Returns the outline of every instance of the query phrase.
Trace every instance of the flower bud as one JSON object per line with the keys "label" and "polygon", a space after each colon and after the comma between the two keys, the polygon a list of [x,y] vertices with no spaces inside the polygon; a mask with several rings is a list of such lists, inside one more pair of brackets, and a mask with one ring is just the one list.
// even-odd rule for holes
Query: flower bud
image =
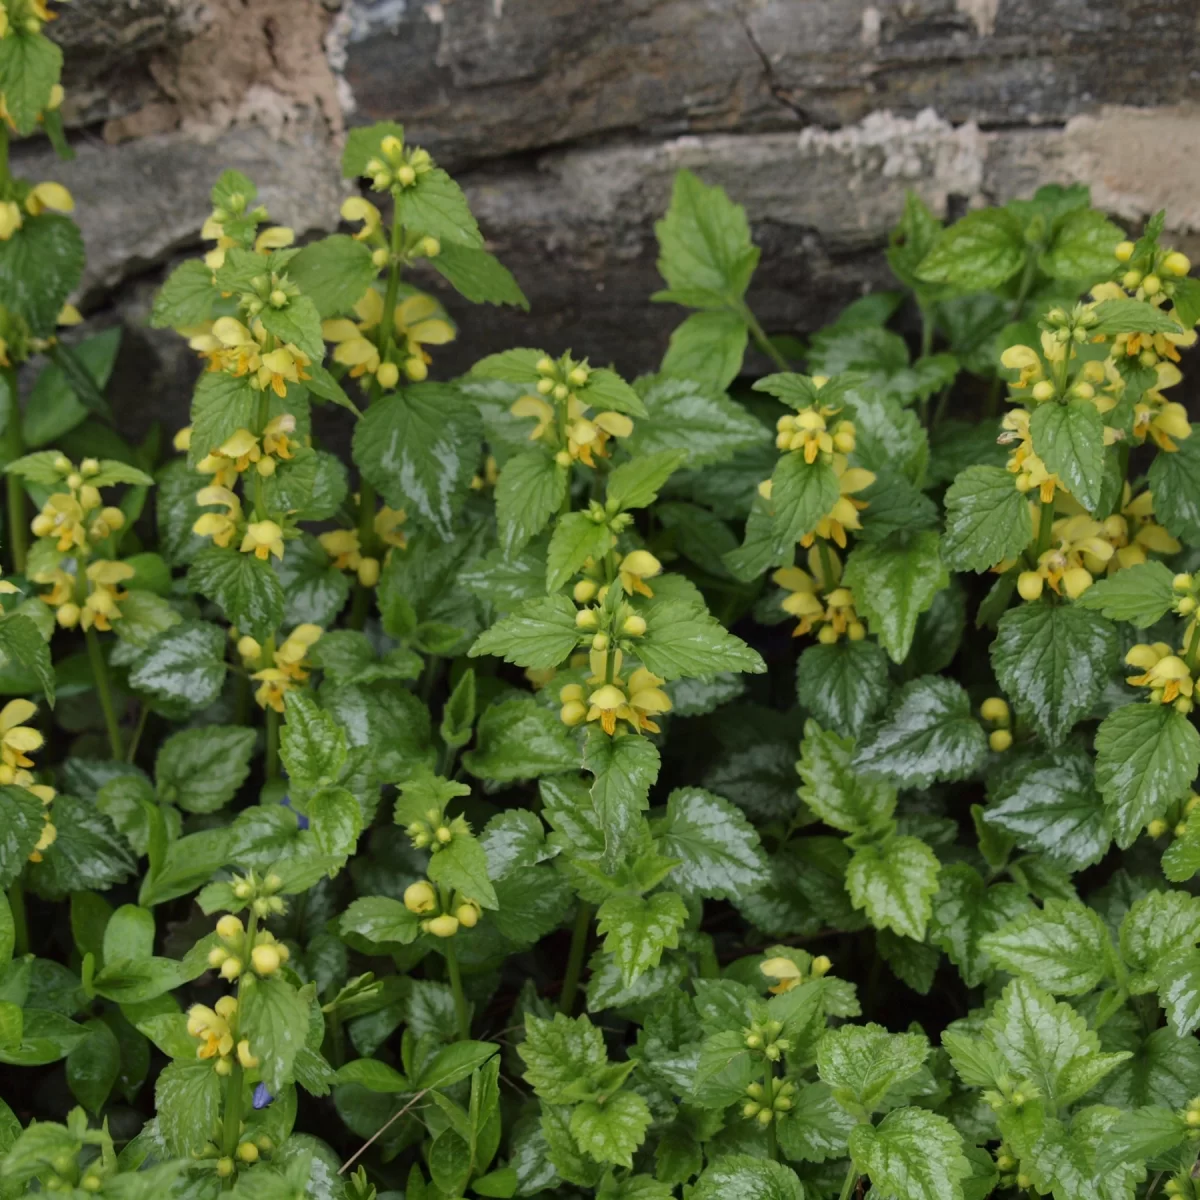
{"label": "flower bud", "polygon": [[396,174],[397,182],[403,187],[408,187],[415,183],[416,177],[416,172],[410,165],[404,164],[397,169]]}
{"label": "flower bud", "polygon": [[1117,260],[1123,263],[1127,262],[1132,258],[1135,248],[1135,243],[1126,240],[1121,242],[1115,247],[1114,254]]}
{"label": "flower bud", "polygon": [[992,697],[984,700],[980,707],[980,715],[984,720],[997,725],[1006,726],[1010,719],[1010,710],[1006,701],[999,697]]}
{"label": "flower bud", "polygon": [[237,1148],[237,1157],[242,1161],[249,1164],[257,1161],[259,1157],[259,1151],[257,1146],[252,1142],[247,1141],[240,1144]]}
{"label": "flower bud", "polygon": [[59,626],[65,628],[74,628],[79,622],[81,615],[81,610],[76,604],[69,602],[58,607],[55,616],[56,621]]}
{"label": "flower bud", "polygon": [[435,890],[428,882],[420,881],[410,885],[404,892],[404,906],[411,912],[415,914],[426,914],[434,911],[437,906],[437,896]]}
{"label": "flower bud", "polygon": [[1006,729],[999,729],[993,731],[989,736],[989,745],[992,751],[999,753],[1006,751],[1011,747],[1013,740],[1011,732]]}
{"label": "flower bud", "polygon": [[468,902],[459,905],[455,910],[454,915],[460,925],[466,928],[473,928],[478,922],[481,911],[472,903]]}
{"label": "flower bud", "polygon": [[395,388],[399,380],[399,369],[395,363],[389,361],[381,363],[376,372],[376,378],[381,387],[386,390]]}
{"label": "flower bud", "polygon": [[217,922],[216,931],[221,938],[228,941],[238,938],[244,933],[244,927],[242,922],[236,915],[226,914]]}
{"label": "flower bud", "polygon": [[254,947],[251,953],[251,962],[254,970],[258,975],[267,976],[274,974],[279,969],[282,959],[279,949],[273,943],[262,943]]}
{"label": "flower bud", "polygon": [[1153,296],[1159,293],[1162,287],[1160,278],[1157,275],[1151,274],[1146,276],[1142,282],[1142,288],[1146,296]]}
{"label": "flower bud", "polygon": [[1043,577],[1039,573],[1032,571],[1022,571],[1018,578],[1017,589],[1022,598],[1027,601],[1032,601],[1038,599],[1043,591],[1044,583]]}
{"label": "flower bud", "polygon": [[277,466],[276,460],[270,455],[265,455],[259,459],[255,465],[258,474],[265,478],[269,478],[275,474]]}
{"label": "flower bud", "polygon": [[216,1165],[216,1172],[219,1178],[228,1178],[233,1174],[235,1165],[231,1157],[226,1156],[217,1160]]}
{"label": "flower bud", "polygon": [[563,723],[570,727],[576,726],[584,721],[588,710],[585,704],[577,699],[564,703],[560,710],[560,718]]}
{"label": "flower bud", "polygon": [[220,968],[220,975],[228,981],[232,981],[238,978],[241,973],[243,964],[240,959],[234,956],[230,956],[224,960]]}
{"label": "flower bud", "polygon": [[1180,252],[1174,250],[1164,258],[1160,268],[1164,273],[1178,277],[1186,276],[1190,273],[1191,263],[1187,256]]}
{"label": "flower bud", "polygon": [[382,247],[372,251],[372,262],[375,267],[382,269],[388,265],[389,257],[389,251]]}
{"label": "flower bud", "polygon": [[443,914],[424,923],[426,931],[439,938],[448,938],[453,936],[457,933],[459,926],[459,920],[454,916],[447,914]]}
{"label": "flower bud", "polygon": [[440,253],[441,246],[437,238],[431,236],[427,236],[422,238],[419,244],[421,251],[425,256],[430,258],[437,257]]}
{"label": "flower bud", "polygon": [[576,583],[573,590],[573,596],[575,601],[581,604],[585,604],[592,600],[596,594],[598,585],[593,580],[583,579]]}
{"label": "flower bud", "polygon": [[380,561],[376,558],[368,556],[361,559],[356,572],[359,583],[366,588],[371,588],[377,585],[380,575]]}
{"label": "flower bud", "polygon": [[219,968],[229,956],[229,952],[223,947],[217,946],[211,948],[207,956],[207,961],[209,966],[215,969]]}
{"label": "flower bud", "polygon": [[1142,272],[1135,270],[1131,270],[1124,273],[1121,280],[1122,286],[1130,290],[1134,289],[1142,282],[1143,278]]}
{"label": "flower bud", "polygon": [[413,356],[406,360],[404,367],[405,373],[409,379],[415,382],[420,382],[426,379],[428,375],[428,366],[421,357]]}
{"label": "flower bud", "polygon": [[594,609],[589,608],[585,608],[580,610],[576,613],[575,622],[576,627],[583,630],[595,629],[598,623],[597,615]]}
{"label": "flower bud", "polygon": [[814,977],[822,977],[829,972],[832,967],[832,963],[828,956],[820,955],[813,959],[811,966],[811,972]]}
{"label": "flower bud", "polygon": [[578,365],[569,372],[567,377],[568,383],[574,387],[582,387],[587,383],[590,373],[588,369],[582,365]]}
{"label": "flower bud", "polygon": [[1148,823],[1146,827],[1146,833],[1152,838],[1158,838],[1162,836],[1167,832],[1168,826],[1167,822],[1161,818],[1155,818]]}
{"label": "flower bud", "polygon": [[609,635],[604,632],[599,632],[594,635],[591,644],[591,650],[603,652],[608,649],[610,642]]}
{"label": "flower bud", "polygon": [[647,625],[645,618],[636,613],[628,615],[622,625],[622,633],[629,637],[640,638],[646,633]]}

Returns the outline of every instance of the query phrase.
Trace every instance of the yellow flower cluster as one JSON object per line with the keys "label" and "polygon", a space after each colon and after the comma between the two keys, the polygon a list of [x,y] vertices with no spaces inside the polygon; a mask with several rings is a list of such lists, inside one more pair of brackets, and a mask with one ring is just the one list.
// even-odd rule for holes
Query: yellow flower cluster
{"label": "yellow flower cluster", "polygon": [[204,1061],[213,1060],[213,1068],[219,1076],[227,1076],[232,1073],[235,1048],[237,1061],[243,1069],[250,1070],[259,1066],[259,1059],[251,1053],[248,1038],[237,1039],[235,1031],[238,1003],[235,997],[227,995],[219,999],[212,1008],[198,1003],[188,1009],[186,1026],[188,1034],[199,1041],[195,1056]]}
{"label": "yellow flower cluster", "polygon": [[565,724],[573,727],[585,722],[598,722],[609,736],[615,735],[618,721],[624,721],[635,734],[645,731],[656,733],[661,731],[654,718],[669,711],[672,706],[669,696],[662,689],[663,680],[642,666],[637,668],[626,681],[620,677],[622,655],[619,650],[612,653],[613,673],[606,679],[608,651],[593,650],[590,657],[593,674],[587,679],[591,691],[578,684],[567,685],[558,693],[561,704],[560,717]]}
{"label": "yellow flower cluster", "polygon": [[[765,977],[773,982],[768,988],[769,992],[776,995],[785,993],[804,983],[805,975],[801,968],[793,959],[781,956],[767,958],[760,965],[760,971]],[[809,971],[809,978],[817,979],[825,976],[832,967],[831,961],[825,954],[813,958]]]}
{"label": "yellow flower cluster", "polygon": [[1013,742],[1013,735],[1011,729],[1011,711],[1006,701],[1001,697],[992,697],[984,700],[980,707],[980,716],[985,722],[993,727],[989,735],[989,745],[992,751],[1000,753],[1010,748]]}
{"label": "yellow flower cluster", "polygon": [[56,841],[57,831],[52,822],[50,808],[56,794],[52,787],[36,783],[29,769],[35,765],[29,755],[43,746],[45,740],[39,730],[25,724],[37,713],[36,705],[26,699],[13,699],[0,710],[0,785],[20,787],[34,795],[43,805],[43,828],[37,844],[29,856],[30,861],[42,862],[42,852]]}
{"label": "yellow flower cluster", "polygon": [[297,626],[270,657],[258,641],[247,635],[238,640],[237,649],[245,667],[259,686],[255,694],[256,702],[265,710],[268,706],[281,714],[284,710],[284,698],[287,692],[307,680],[311,669],[307,661],[307,654],[324,633],[320,626],[308,623]]}
{"label": "yellow flower cluster", "polygon": [[254,235],[253,229],[268,218],[267,210],[261,205],[250,212],[246,211],[247,198],[235,193],[225,206],[215,208],[201,227],[201,238],[215,243],[214,248],[206,253],[204,260],[209,269],[215,271],[223,267],[228,250],[246,245],[252,235],[254,251],[265,256],[276,250],[287,248],[294,243],[295,235],[293,229],[283,226],[270,226]]}
{"label": "yellow flower cluster", "polygon": [[428,152],[420,148],[406,148],[400,137],[388,134],[381,141],[377,155],[368,160],[362,177],[370,179],[373,191],[386,191],[394,188],[403,189],[413,186],[419,177],[434,169],[434,163]]}
{"label": "yellow flower cluster", "polygon": [[219,971],[221,977],[231,982],[239,978],[248,965],[255,974],[264,977],[275,974],[291,955],[287,946],[277,940],[270,931],[257,928],[251,938],[239,917],[228,913],[217,922],[216,931],[221,943],[210,950],[207,961],[209,966]]}
{"label": "yellow flower cluster", "polygon": [[1130,685],[1149,688],[1149,703],[1170,704],[1185,715],[1192,711],[1194,684],[1192,672],[1186,661],[1187,647],[1177,652],[1167,643],[1158,642],[1151,644],[1136,644],[1127,652],[1125,659],[1127,664],[1138,669],[1140,674],[1127,676],[1127,681]]}
{"label": "yellow flower cluster", "polygon": [[820,409],[810,408],[795,414],[785,414],[777,420],[776,447],[782,451],[802,450],[806,462],[812,464],[821,455],[832,455],[835,451],[844,454],[852,454],[856,443],[856,429],[850,420],[840,420],[830,430],[826,419],[837,414],[838,409],[826,407]]}
{"label": "yellow flower cluster", "polygon": [[48,181],[37,184],[26,194],[23,205],[12,199],[0,201],[0,241],[8,241],[23,225],[25,216],[36,216],[48,210],[59,212],[70,212],[74,210],[74,200],[67,188],[55,182]]}
{"label": "yellow flower cluster", "polygon": [[431,884],[422,880],[406,887],[403,899],[406,908],[414,914],[422,917],[421,927],[423,931],[440,938],[453,937],[460,928],[474,928],[483,913],[481,907],[475,900],[453,893],[444,911],[439,911],[442,906],[437,892]]}
{"label": "yellow flower cluster", "polygon": [[[380,576],[381,564],[378,557],[363,554],[359,531],[352,529],[340,529],[320,534],[317,540],[333,561],[336,569],[353,571],[362,587],[375,587]],[[406,520],[406,511],[383,506],[375,515],[373,522],[373,534],[387,549],[384,559],[385,563],[393,548],[406,548],[407,538],[401,527]]]}
{"label": "yellow flower cluster", "polygon": [[65,484],[68,491],[52,493],[31,523],[31,529],[36,537],[52,539],[59,553],[90,552],[90,548],[125,526],[125,515],[118,507],[104,506],[99,489],[86,481],[100,472],[100,463],[94,458],[84,459],[78,468],[65,456],[59,455],[53,465]]}
{"label": "yellow flower cluster", "polygon": [[311,378],[305,371],[311,364],[310,358],[293,343],[278,345],[257,317],[252,318],[249,326],[231,315],[188,330],[189,344],[207,363],[208,372],[223,372],[238,378],[249,376],[251,384],[258,391],[269,389],[281,398],[285,398],[288,383],[298,384]]}
{"label": "yellow flower cluster", "polygon": [[782,609],[799,620],[792,636],[803,636],[817,630],[817,640],[823,644],[834,644],[843,636],[855,641],[864,639],[866,631],[855,610],[853,593],[849,588],[837,586],[842,574],[841,561],[832,549],[812,546],[808,554],[808,570],[794,566],[777,569],[772,576],[773,581],[788,592],[781,602]]}
{"label": "yellow flower cluster", "polygon": [[351,378],[372,375],[384,391],[396,388],[402,367],[408,378],[416,383],[425,379],[432,359],[425,346],[446,344],[454,340],[456,333],[437,301],[424,293],[413,293],[396,305],[393,312],[394,333],[390,336],[383,326],[385,300],[373,285],[354,306],[357,321],[346,318],[329,319],[321,324],[324,339],[335,344],[333,360],[350,368]]}
{"label": "yellow flower cluster", "polygon": [[613,411],[591,412],[591,406],[577,393],[588,384],[591,370],[586,360],[578,362],[568,358],[558,362],[544,356],[535,366],[539,377],[534,394],[527,394],[518,398],[511,407],[512,415],[523,418],[533,418],[535,422],[529,440],[544,442],[556,450],[556,459],[560,466],[567,467],[577,460],[594,469],[596,457],[609,457],[608,443],[612,437],[627,438],[633,432],[633,422],[626,415]]}

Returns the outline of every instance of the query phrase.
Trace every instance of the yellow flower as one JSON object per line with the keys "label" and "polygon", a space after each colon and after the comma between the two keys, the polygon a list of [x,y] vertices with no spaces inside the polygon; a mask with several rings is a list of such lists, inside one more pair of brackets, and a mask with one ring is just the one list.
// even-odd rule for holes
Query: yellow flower
{"label": "yellow flower", "polygon": [[0,241],[7,241],[20,229],[23,223],[23,218],[20,207],[15,201],[0,201]]}
{"label": "yellow flower", "polygon": [[672,708],[670,699],[662,687],[664,680],[640,666],[631,676],[629,682],[629,707],[632,711],[633,717],[632,723],[635,727],[656,733],[660,732],[660,728],[652,718],[667,712]]}
{"label": "yellow flower", "polygon": [[[1093,573],[1088,567],[1089,561],[1100,573],[1113,556],[1114,548],[1111,541],[1106,538],[1104,526],[1084,513],[1055,521],[1052,528],[1053,545],[1039,557],[1036,569],[1022,572],[1018,579],[1018,592],[1025,600],[1035,600],[1041,595],[1043,583],[1048,583],[1053,591],[1075,599],[1092,585]],[[1045,509],[1039,509],[1035,516],[1035,525],[1042,519],[1048,519]]]}
{"label": "yellow flower", "polygon": [[416,293],[403,300],[395,309],[394,322],[398,345],[408,354],[403,369],[413,381],[421,381],[428,375],[427,364],[433,360],[424,349],[424,345],[442,345],[454,340],[456,332],[442,314],[440,306],[434,298],[422,293]]}
{"label": "yellow flower", "polygon": [[1141,670],[1142,674],[1127,676],[1127,682],[1132,685],[1150,688],[1150,703],[1171,704],[1185,714],[1191,710],[1194,685],[1191,673],[1182,657],[1174,652],[1170,645],[1161,642],[1152,644],[1137,644],[1130,649],[1125,658],[1126,663]]}
{"label": "yellow flower", "polygon": [[401,527],[406,521],[406,511],[402,509],[394,509],[383,505],[374,517],[373,526],[376,536],[388,546],[403,549],[407,546],[406,536]]}
{"label": "yellow flower", "polygon": [[646,550],[635,550],[624,556],[618,564],[618,576],[623,588],[627,595],[638,593],[651,598],[653,593],[644,580],[654,578],[662,572],[662,565],[656,557]]}
{"label": "yellow flower", "polygon": [[[373,342],[363,335],[365,330],[371,327],[345,318],[325,320],[322,324],[322,335],[325,340],[335,343],[334,361],[350,368],[349,375],[357,379],[365,374],[376,374],[380,365],[380,357],[378,349]],[[378,296],[373,289],[367,295]],[[356,308],[363,306],[361,300]]]}
{"label": "yellow flower", "polygon": [[218,319],[212,325],[211,338],[216,340],[216,346],[204,335],[192,339],[190,344],[210,359],[210,370],[222,369],[238,377],[257,371],[261,365],[261,345],[250,329],[233,317],[226,316]]}
{"label": "yellow flower", "polygon": [[803,977],[800,968],[793,960],[783,957],[774,957],[765,960],[760,965],[760,971],[767,978],[776,982],[767,989],[773,994],[783,994],[802,983]]}
{"label": "yellow flower", "polygon": [[224,505],[228,511],[224,513],[204,513],[193,524],[193,532],[200,536],[211,537],[216,545],[223,548],[228,547],[236,533],[241,516],[240,499],[229,488],[220,486],[209,486],[199,490],[196,495],[196,501],[199,506]]}
{"label": "yellow flower", "polygon": [[1062,487],[1058,475],[1049,473],[1040,457],[1034,453],[1030,424],[1030,414],[1026,409],[1016,408],[1005,414],[1002,423],[1002,432],[998,440],[1002,445],[1016,442],[1014,449],[1010,451],[1006,469],[1016,476],[1016,490],[1026,493],[1036,488],[1043,504],[1050,504],[1054,499],[1056,491]]}
{"label": "yellow flower", "polygon": [[276,522],[270,520],[256,521],[248,525],[240,546],[241,553],[253,552],[258,559],[265,560],[272,554],[278,559],[283,559],[284,545],[281,528]]}
{"label": "yellow flower", "polygon": [[265,428],[262,441],[264,453],[289,461],[293,456],[290,436],[296,431],[296,417],[289,413],[285,413],[270,420]]}
{"label": "yellow flower", "polygon": [[318,540],[322,547],[334,562],[335,568],[339,570],[356,570],[362,558],[357,531],[340,529],[318,535]]}
{"label": "yellow flower", "polygon": [[382,219],[380,211],[374,204],[361,197],[350,197],[343,202],[340,212],[342,218],[349,222],[363,222],[363,228],[353,235],[354,240],[369,241],[381,227]]}
{"label": "yellow flower", "polygon": [[202,1043],[195,1052],[198,1058],[204,1060],[228,1056],[234,1051],[234,1039],[229,1019],[237,1012],[237,1000],[231,996],[221,997],[213,1008],[198,1003],[188,1008],[186,1028],[189,1035]]}
{"label": "yellow flower", "polygon": [[282,249],[292,245],[295,240],[294,230],[285,226],[270,226],[260,232],[255,239],[254,248],[259,254],[267,254],[273,250]]}
{"label": "yellow flower", "polygon": [[56,549],[65,553],[74,547],[81,548],[86,545],[87,538],[84,523],[84,507],[74,495],[63,493],[54,493],[48,497],[41,511],[31,522],[31,530],[37,537],[53,537],[56,541]]}
{"label": "yellow flower", "polygon": [[589,709],[587,715],[587,721],[599,721],[605,732],[611,736],[614,734],[617,722],[623,710],[628,708],[627,698],[621,688],[613,684],[604,684],[592,692],[588,699]]}
{"label": "yellow flower", "polygon": [[265,354],[261,357],[261,365],[255,375],[254,382],[257,388],[264,390],[269,387],[281,398],[285,397],[288,383],[299,383],[311,377],[305,373],[305,368],[310,365],[310,358],[291,342]]}
{"label": "yellow flower", "polygon": [[305,660],[308,652],[323,634],[322,628],[316,624],[307,623],[297,626],[275,652],[274,665],[290,679],[301,681],[307,677],[308,673]]}
{"label": "yellow flower", "polygon": [[251,463],[258,461],[261,455],[258,437],[244,427],[239,429],[218,448],[214,453],[232,461],[236,471],[241,472],[246,470]]}
{"label": "yellow flower", "polygon": [[813,531],[800,539],[800,545],[806,548],[812,546],[817,538],[835,542],[843,550],[847,545],[846,530],[857,530],[862,527],[858,514],[867,507],[867,502],[855,500],[852,495],[869,487],[876,480],[874,473],[863,468],[848,467],[844,455],[834,454],[832,462],[838,477],[840,495],[830,512],[819,521]]}
{"label": "yellow flower", "polygon": [[839,410],[832,408],[808,408],[794,415],[788,414],[781,416],[777,422],[776,447],[785,452],[802,451],[806,462],[812,464],[821,455],[831,455],[836,451],[847,454],[854,450],[856,442],[856,430],[852,422],[844,420],[837,423],[832,432],[828,430],[826,418],[835,414]]}
{"label": "yellow flower", "polygon": [[278,668],[265,668],[254,673],[251,678],[261,684],[255,693],[256,702],[263,708],[269,707],[282,714],[284,710],[284,695],[294,685],[290,677]]}
{"label": "yellow flower", "polygon": [[1191,436],[1191,426],[1186,408],[1178,402],[1164,402],[1156,406],[1147,404],[1144,400],[1135,405],[1134,414],[1133,437],[1140,441],[1149,436],[1161,450],[1170,453],[1178,451],[1178,442]]}
{"label": "yellow flower", "polygon": [[[40,748],[45,740],[38,730],[24,724],[38,711],[36,705],[26,699],[13,699],[0,710],[0,763],[13,772],[17,768],[27,768],[34,765],[28,754]],[[1,781],[11,783],[11,779]]]}
{"label": "yellow flower", "polygon": [[62,212],[70,212],[74,210],[74,201],[68,189],[58,183],[46,181],[35,185],[26,197],[25,202],[26,211],[32,215],[38,215],[47,209]]}

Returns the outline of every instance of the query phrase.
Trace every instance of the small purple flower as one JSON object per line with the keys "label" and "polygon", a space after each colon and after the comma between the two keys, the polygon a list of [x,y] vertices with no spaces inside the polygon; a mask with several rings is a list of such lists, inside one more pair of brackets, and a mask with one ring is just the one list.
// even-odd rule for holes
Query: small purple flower
{"label": "small purple flower", "polygon": [[295,812],[299,830],[307,830],[310,824],[309,819],[306,815],[296,812],[290,802],[290,796],[285,795],[280,802],[284,806]]}
{"label": "small purple flower", "polygon": [[274,1099],[264,1083],[259,1082],[254,1089],[253,1098],[253,1108],[258,1111],[268,1106]]}

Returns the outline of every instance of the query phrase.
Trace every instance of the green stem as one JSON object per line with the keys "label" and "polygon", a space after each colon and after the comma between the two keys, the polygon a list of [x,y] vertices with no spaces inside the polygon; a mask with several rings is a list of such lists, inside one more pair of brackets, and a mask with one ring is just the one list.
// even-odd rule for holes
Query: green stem
{"label": "green stem", "polygon": [[350,614],[348,620],[348,627],[353,630],[361,631],[364,627],[370,604],[371,590],[356,581]]}
{"label": "green stem", "polygon": [[30,952],[30,945],[24,891],[19,875],[8,888],[8,902],[14,928],[14,958],[20,958]]}
{"label": "green stem", "polygon": [[124,756],[120,727],[111,692],[110,683],[101,645],[94,628],[89,628],[85,633],[85,640],[93,675],[105,721],[110,748],[111,756],[114,760],[121,760]]}
{"label": "green stem", "polygon": [[565,975],[558,1007],[560,1013],[569,1016],[572,1012],[580,979],[588,942],[592,917],[592,907],[580,900],[574,926]]}
{"label": "green stem", "polygon": [[1195,677],[1200,660],[1200,628],[1197,621],[1194,617],[1188,629],[1189,641],[1186,662],[1190,674]]}
{"label": "green stem", "polygon": [[272,781],[279,777],[279,734],[280,714],[273,708],[268,706],[266,710],[266,760],[265,764],[267,780]]}
{"label": "green stem", "polygon": [[774,1064],[767,1058],[764,1065],[763,1085],[764,1089],[764,1104],[773,1119],[766,1125],[767,1157],[773,1161],[777,1161],[778,1157],[776,1126],[776,1116],[774,1112],[775,1082]]}
{"label": "green stem", "polygon": [[438,774],[446,779],[452,778],[458,751],[458,747],[447,744],[443,748],[440,761]]}
{"label": "green stem", "polygon": [[1049,548],[1052,536],[1053,516],[1053,500],[1049,505],[1039,500],[1038,511],[1038,534],[1035,552],[1035,564]]}
{"label": "green stem", "polygon": [[452,937],[444,941],[447,971],[453,994],[459,1036],[461,1040],[470,1040],[470,1022],[466,998],[463,988],[461,974]]}
{"label": "green stem", "polygon": [[920,309],[922,324],[920,358],[928,357],[931,353],[934,335],[934,324],[930,310],[926,305],[920,303]]}
{"label": "green stem", "polygon": [[837,584],[836,572],[831,551],[826,541],[818,537],[817,542],[824,577],[822,591],[832,590]]}
{"label": "green stem", "polygon": [[848,1168],[838,1200],[849,1200],[858,1177],[857,1170],[852,1160]]}
{"label": "green stem", "polygon": [[380,354],[381,359],[386,360],[388,352],[393,344],[395,335],[395,310],[401,273],[400,257],[403,245],[403,227],[394,212],[390,239],[391,257],[383,311]]}
{"label": "green stem", "polygon": [[1031,250],[1027,256],[1016,299],[1009,318],[1010,322],[1014,322],[1018,320],[1033,283],[1036,273],[1037,261],[1036,256]]}
{"label": "green stem", "polygon": [[743,302],[739,302],[738,311],[746,323],[752,339],[756,345],[774,364],[781,372],[787,372],[791,370],[789,363],[770,340],[750,308]]}
{"label": "green stem", "polygon": [[126,751],[125,758],[127,763],[133,763],[150,714],[149,705],[142,704],[133,736]]}
{"label": "green stem", "polygon": [[[233,1158],[237,1149],[241,1130],[243,1094],[243,1069],[234,1055],[232,1059],[233,1065],[231,1073],[226,1079],[224,1096],[221,1153],[222,1157]],[[231,1190],[236,1179],[236,1170],[223,1180],[224,1190]]]}
{"label": "green stem", "polygon": [[[26,517],[24,482],[17,475],[7,475],[6,480],[6,495],[8,514],[8,531],[13,571],[18,574],[24,574],[28,548],[28,525]],[[14,368],[3,368],[0,384],[7,393],[8,412],[4,435],[4,454],[7,462],[20,458],[24,451],[18,399],[16,372]],[[6,163],[6,157],[0,154],[0,163]]]}

